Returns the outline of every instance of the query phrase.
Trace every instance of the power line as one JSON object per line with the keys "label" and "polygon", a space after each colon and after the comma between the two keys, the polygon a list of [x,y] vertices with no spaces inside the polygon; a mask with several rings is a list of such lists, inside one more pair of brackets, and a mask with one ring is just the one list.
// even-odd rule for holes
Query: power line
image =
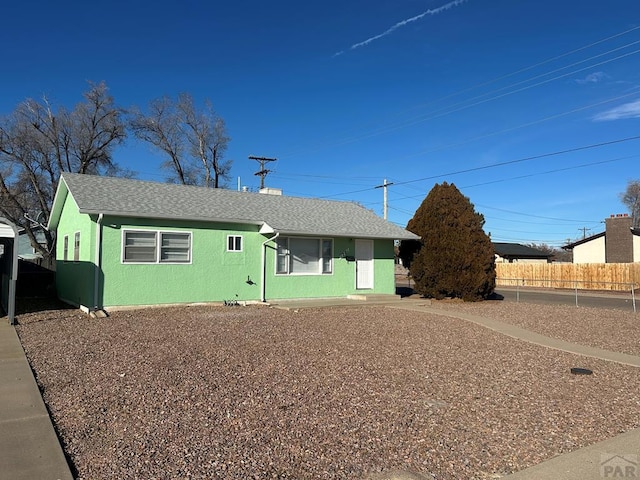
{"label": "power line", "polygon": [[[480,140],[499,135],[546,122],[579,112],[604,105],[612,102],[639,95],[640,91],[635,91],[614,97],[611,97],[601,101],[585,105],[569,110],[545,117],[518,125],[466,139],[458,142],[452,143],[402,156],[396,158],[396,160],[402,160],[427,154],[441,151],[468,144],[475,141]],[[307,175],[306,176],[314,178],[343,178],[341,177]],[[374,177],[356,177],[359,178],[376,178]],[[294,176],[297,174],[288,174]],[[278,176],[284,177],[283,174]]]}
{"label": "power line", "polygon": [[568,242],[555,239],[552,240],[538,239],[531,240],[530,238],[523,238],[503,236],[495,236],[491,234],[492,241],[510,242],[514,242],[521,243],[521,242],[528,243],[542,243],[546,244],[550,246],[562,246],[567,244]]}
{"label": "power line", "polygon": [[[515,230],[500,228],[501,229],[497,229],[501,232],[507,232],[521,234],[538,234],[541,232],[537,231],[527,231]],[[571,234],[567,232],[558,232],[555,234],[566,236]]]}
{"label": "power line", "polygon": [[[276,174],[276,176],[281,177],[307,177],[323,179],[343,179],[345,175],[328,175],[308,174],[292,173],[288,172],[287,174]],[[368,180],[377,179],[380,177],[374,176],[350,176],[349,177],[355,180]]]}
{"label": "power line", "polygon": [[[410,119],[399,125],[391,125],[372,132],[345,138],[332,143],[330,145],[342,145],[392,131],[446,115],[528,89],[555,80],[623,58],[640,52],[640,49],[636,51],[607,60],[536,84],[473,104],[437,115],[427,114]],[[570,51],[493,79],[458,91],[439,98],[414,109],[429,106],[447,99],[452,98],[477,89],[481,87],[493,84],[499,81],[533,69],[614,39],[640,29],[640,25],[604,38]],[[435,111],[438,112],[490,94],[510,88],[576,65],[614,52],[636,44],[640,41],[635,41],[575,63],[507,86],[454,104]],[[307,151],[316,151],[329,146],[328,144],[322,144],[310,150],[306,149],[293,150],[284,156],[290,156]],[[430,117],[422,118],[426,115],[433,115]]]}
{"label": "power line", "polygon": [[[494,207],[490,207],[478,204],[474,204],[474,206],[495,210],[503,211],[504,212],[527,217],[531,217],[562,222],[561,225],[565,225],[591,223],[596,224],[600,222],[582,220],[559,219],[551,217],[547,217],[531,214],[502,209]],[[389,208],[412,217],[416,213],[390,205]],[[544,226],[549,224],[546,223],[534,222],[529,222],[521,220],[514,220],[510,219],[506,221]],[[501,231],[507,231],[519,233],[538,233],[536,232],[513,230],[498,229]],[[500,218],[490,217],[483,214],[485,219],[500,220],[505,220]]]}
{"label": "power line", "polygon": [[[636,158],[640,155],[628,155],[630,156],[619,157],[607,160],[603,160],[566,167],[523,175],[522,175],[500,179],[491,180],[484,182],[471,185],[466,185],[459,188],[463,189],[471,188],[516,180],[566,171],[589,167],[604,164],[617,162],[623,160],[627,160],[632,158]],[[413,199],[422,197],[424,193],[417,195],[402,195],[401,199]]]}
{"label": "power line", "polygon": [[590,223],[595,222],[592,220],[582,220],[564,219],[560,218],[543,216],[532,214],[527,214],[506,209],[477,204],[474,205],[476,206],[492,210],[494,210],[512,214],[535,218],[564,222]]}
{"label": "power line", "polygon": [[470,168],[462,170],[436,175],[425,177],[419,179],[402,182],[396,182],[395,185],[400,185],[433,179],[445,176],[450,176],[504,166],[528,161],[571,153],[621,143],[640,139],[640,136],[633,136],[620,139],[583,146],[532,156],[522,158],[483,166]]}
{"label": "power line", "polygon": [[631,156],[620,157],[612,159],[593,162],[567,167],[524,175],[502,179],[498,179],[484,182],[472,185],[468,185],[460,188],[471,188],[509,181],[543,175],[582,168],[591,167],[591,166],[604,164],[617,162],[623,160],[627,160],[632,158],[636,158],[640,155],[629,155]]}
{"label": "power line", "polygon": [[[485,219],[497,220],[500,221],[515,222],[523,224],[533,225],[540,226],[544,226],[548,225],[548,222],[531,222],[524,220],[518,220],[501,218],[492,216],[490,217],[485,214]],[[562,226],[569,225],[577,223],[584,223],[583,221],[577,220],[567,220],[553,226]],[[521,212],[512,212],[519,215],[528,216],[528,214]],[[484,207],[487,208],[492,208],[490,207]]]}
{"label": "power line", "polygon": [[511,127],[501,130],[492,132],[457,142],[448,144],[438,147],[420,151],[416,153],[399,157],[398,160],[401,160],[436,152],[464,145],[475,141],[510,132],[523,128],[535,125],[542,123],[575,113],[597,107],[615,101],[630,97],[640,95],[639,91],[629,93],[579,107],[566,111],[529,122]]}
{"label": "power line", "polygon": [[[439,118],[499,99],[560,79],[597,67],[628,56],[640,53],[640,48],[632,52],[604,61],[561,75],[520,88],[468,104],[466,102],[481,98],[485,96],[529,81],[542,76],[546,76],[546,74],[499,89],[493,92],[486,93],[427,114],[416,117],[402,124],[398,125],[370,134],[358,137],[355,141],[379,135]],[[458,108],[452,108],[458,106]]]}
{"label": "power line", "polygon": [[[447,176],[451,176],[499,167],[544,158],[582,151],[621,143],[640,139],[640,136],[634,136],[583,146],[531,156],[497,163],[440,174],[420,178],[401,182],[396,181],[393,185],[406,185],[423,181],[440,178]],[[362,192],[371,190],[376,187],[370,187],[368,188],[320,197],[317,198],[328,198]]]}
{"label": "power line", "polygon": [[517,70],[482,83],[466,88],[419,106],[414,107],[414,109],[431,105],[440,101],[460,95],[477,89],[481,87],[493,84],[499,81],[536,68],[543,65],[550,63],[565,57],[569,56],[597,45],[622,36],[634,31],[640,29],[640,26],[636,26],[605,38],[598,40],[589,44],[550,58],[529,66],[521,68]]}
{"label": "power line", "polygon": [[[324,176],[288,174],[280,174],[278,173],[273,176],[282,179],[293,179],[300,182],[329,184],[334,185],[363,185],[370,184],[371,180],[380,178],[378,177],[365,177],[360,181],[353,181],[349,182],[341,181],[326,181],[329,179],[339,179],[344,180],[346,176]],[[353,178],[349,176],[350,179],[357,180],[357,177]]]}

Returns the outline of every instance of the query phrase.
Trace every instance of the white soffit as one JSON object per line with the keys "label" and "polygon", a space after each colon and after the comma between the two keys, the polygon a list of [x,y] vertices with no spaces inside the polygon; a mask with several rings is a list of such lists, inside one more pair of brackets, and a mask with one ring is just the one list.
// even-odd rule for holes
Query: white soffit
{"label": "white soffit", "polygon": [[259,231],[260,234],[270,234],[275,233],[275,229],[274,229],[266,223],[263,223]]}

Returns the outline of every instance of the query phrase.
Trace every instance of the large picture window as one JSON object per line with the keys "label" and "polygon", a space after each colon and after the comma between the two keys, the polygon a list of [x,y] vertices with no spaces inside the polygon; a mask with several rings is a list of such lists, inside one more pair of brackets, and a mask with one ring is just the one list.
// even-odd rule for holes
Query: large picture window
{"label": "large picture window", "polygon": [[191,260],[191,234],[187,232],[138,231],[123,231],[123,263],[189,263]]}
{"label": "large picture window", "polygon": [[276,274],[307,275],[331,274],[333,261],[333,243],[331,239],[324,239],[300,237],[282,237],[277,239],[276,270]]}

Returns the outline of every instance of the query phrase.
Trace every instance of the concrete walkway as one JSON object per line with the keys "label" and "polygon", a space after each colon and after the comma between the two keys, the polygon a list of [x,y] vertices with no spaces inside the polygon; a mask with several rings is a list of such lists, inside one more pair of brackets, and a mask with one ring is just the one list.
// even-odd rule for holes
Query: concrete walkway
{"label": "concrete walkway", "polygon": [[[631,479],[640,477],[640,429],[634,429],[612,438],[551,459],[529,468],[503,478],[510,480],[600,480],[604,478]],[[549,337],[509,324],[495,320],[465,313],[433,308],[429,305],[421,305],[410,303],[389,305],[390,307],[418,311],[456,318],[472,322],[513,338],[550,348],[579,355],[615,362],[640,368],[640,357],[632,355],[577,344]]]}
{"label": "concrete walkway", "polygon": [[74,480],[64,455],[15,329],[5,318],[0,319],[0,478],[15,480]]}
{"label": "concrete walkway", "polygon": [[554,458],[519,472],[503,477],[508,480],[600,480],[604,478],[627,479],[633,479],[640,478],[640,429],[635,429],[606,440]]}
{"label": "concrete walkway", "polygon": [[570,353],[619,363],[636,367],[640,367],[640,356],[637,356],[578,344],[542,335],[514,325],[483,317],[462,312],[457,312],[412,304],[391,304],[389,307],[406,309],[414,311],[418,311],[465,320],[472,322],[500,333],[520,340],[550,348]]}
{"label": "concrete walkway", "polygon": [[[509,480],[600,480],[604,478],[612,478],[623,479],[640,478],[640,429],[635,429],[601,442],[557,457],[503,478]],[[357,302],[341,299],[342,303],[349,306],[366,305],[383,305],[387,307],[409,310],[456,318],[472,322],[505,335],[524,341],[574,354],[606,360],[640,368],[640,357],[612,351],[577,344],[541,335],[519,327],[495,320],[465,313],[433,308],[430,301],[413,297],[402,299],[396,297],[387,302],[368,301],[365,297],[364,302]],[[315,308],[326,306],[335,306],[328,300],[315,300],[313,301],[287,302],[286,309]],[[384,478],[401,480],[417,477],[401,472]]]}
{"label": "concrete walkway", "polygon": [[380,306],[401,306],[407,304],[430,305],[430,300],[424,299],[417,300],[416,297],[412,297],[402,298],[398,295],[384,294],[379,294],[367,295],[363,294],[361,295],[349,295],[345,297],[320,298],[316,298],[289,300],[288,299],[269,302],[270,307],[287,310],[294,310],[310,308],[354,307],[369,306],[377,305]]}

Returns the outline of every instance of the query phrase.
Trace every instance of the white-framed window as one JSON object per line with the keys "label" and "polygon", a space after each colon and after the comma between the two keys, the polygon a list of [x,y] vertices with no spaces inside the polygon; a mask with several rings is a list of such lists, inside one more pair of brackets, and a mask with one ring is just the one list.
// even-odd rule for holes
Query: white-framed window
{"label": "white-framed window", "polygon": [[276,240],[277,245],[276,260],[276,273],[282,275],[321,275],[332,274],[333,258],[333,241],[329,239],[302,237],[281,237]]}
{"label": "white-framed window", "polygon": [[243,237],[238,235],[227,235],[227,252],[242,252],[243,248]]}
{"label": "white-framed window", "polygon": [[191,259],[191,237],[190,233],[178,232],[160,232],[160,263],[188,263]]}
{"label": "white-framed window", "polygon": [[63,239],[63,262],[67,262],[69,258],[69,239],[68,235],[65,235]]}
{"label": "white-framed window", "polygon": [[128,263],[156,263],[157,259],[157,232],[153,231],[123,231],[123,262]]}
{"label": "white-framed window", "polygon": [[122,241],[122,259],[123,263],[191,263],[191,232],[177,232],[146,230],[124,230]]}
{"label": "white-framed window", "polygon": [[74,262],[79,262],[80,258],[80,232],[75,232],[74,239],[74,259],[73,257]]}

